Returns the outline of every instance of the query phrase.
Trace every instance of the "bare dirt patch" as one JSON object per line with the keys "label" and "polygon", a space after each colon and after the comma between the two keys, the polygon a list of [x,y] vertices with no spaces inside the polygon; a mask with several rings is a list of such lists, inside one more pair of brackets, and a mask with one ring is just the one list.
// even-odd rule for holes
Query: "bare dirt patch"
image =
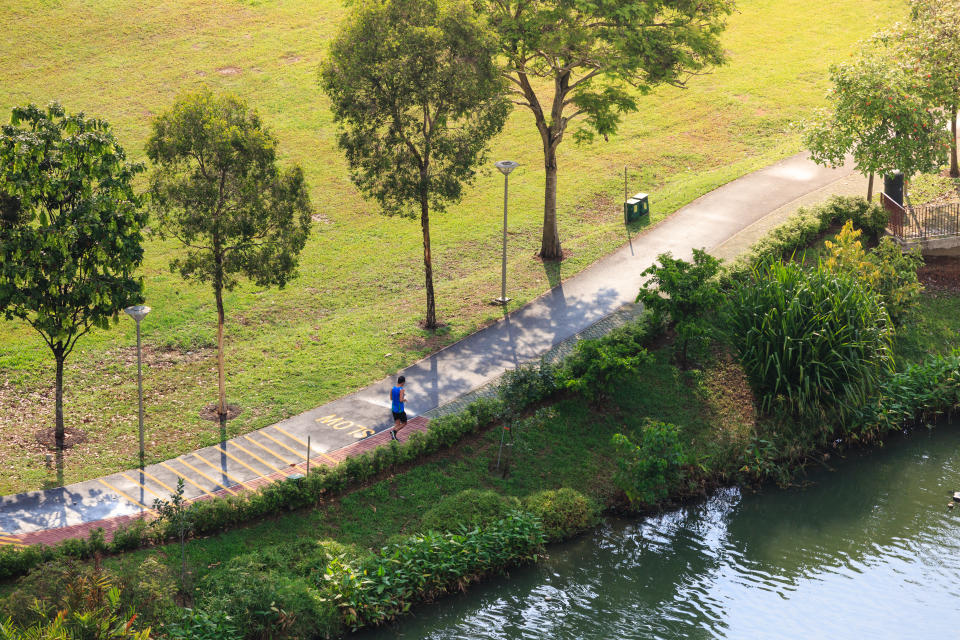
{"label": "bare dirt patch", "polygon": [[[213,403],[201,409],[199,416],[203,419],[216,422],[219,421],[219,415],[218,411],[219,407],[219,403]],[[234,419],[242,413],[242,409],[237,405],[226,403],[227,419],[228,421]]]}
{"label": "bare dirt patch", "polygon": [[716,360],[705,373],[704,384],[707,391],[706,401],[715,422],[734,435],[742,435],[753,431],[757,419],[754,396],[742,366],[738,363],[732,353],[724,349],[716,352]]}
{"label": "bare dirt patch", "polygon": [[618,220],[622,219],[623,213],[622,205],[616,201],[613,197],[605,194],[594,194],[591,200],[578,204],[574,211],[574,215],[577,220],[588,223],[593,223],[608,222],[612,220]]}
{"label": "bare dirt patch", "polygon": [[[87,433],[80,428],[64,428],[64,449],[68,449],[87,441]],[[56,436],[54,427],[51,427],[38,430],[35,434],[35,438],[38,443],[51,451],[56,451]]]}
{"label": "bare dirt patch", "polygon": [[285,63],[290,64],[299,62],[303,60],[303,56],[292,54],[287,54],[280,59]]}
{"label": "bare dirt patch", "polygon": [[311,220],[318,223],[323,224],[328,224],[331,222],[329,218],[325,214],[321,213],[315,213],[311,215]]}
{"label": "bare dirt patch", "polygon": [[918,276],[920,281],[929,292],[960,292],[960,257],[935,256],[926,258],[926,262],[918,271]]}
{"label": "bare dirt patch", "polygon": [[226,76],[232,76],[239,75],[242,71],[239,67],[229,66],[218,68],[215,70],[220,74]]}

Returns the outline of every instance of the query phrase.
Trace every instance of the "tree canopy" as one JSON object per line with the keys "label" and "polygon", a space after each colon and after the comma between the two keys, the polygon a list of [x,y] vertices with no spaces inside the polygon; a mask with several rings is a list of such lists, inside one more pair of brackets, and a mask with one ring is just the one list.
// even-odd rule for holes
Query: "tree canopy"
{"label": "tree canopy", "polygon": [[484,159],[489,140],[501,131],[509,111],[500,70],[494,59],[498,43],[467,2],[459,0],[388,0],[381,3],[366,3],[358,5],[331,45],[328,59],[321,67],[320,78],[340,130],[338,142],[349,163],[352,179],[362,193],[377,200],[385,214],[413,217],[419,214],[422,227],[427,308],[425,327],[436,327],[428,215],[462,199],[463,186],[473,180],[476,168]]}
{"label": "tree canopy", "polygon": [[83,113],[69,114],[56,102],[43,109],[33,105],[13,109],[11,123],[0,128],[0,309],[8,319],[22,318],[40,334],[56,359],[56,414],[55,435],[58,451],[63,449],[64,431],[62,408],[63,363],[81,337],[95,327],[106,328],[124,307],[142,302],[142,281],[135,273],[143,258],[141,229],[147,217],[133,188],[134,177],[144,167],[129,162],[106,121],[86,117]]}
{"label": "tree canopy", "polygon": [[925,100],[920,79],[875,50],[867,48],[855,61],[831,67],[830,76],[833,85],[828,94],[829,106],[818,111],[812,120],[805,125],[804,140],[815,162],[832,166],[843,165],[846,153],[852,154],[857,169],[864,174],[872,175],[902,171],[906,177],[937,169],[946,158],[947,140],[942,115]]}
{"label": "tree canopy", "polygon": [[546,175],[543,230],[540,256],[554,260],[562,257],[556,218],[557,149],[575,119],[581,124],[573,134],[576,140],[587,141],[598,135],[606,137],[616,132],[623,114],[637,110],[636,96],[663,84],[683,87],[689,78],[725,61],[718,35],[725,29],[725,17],[733,10],[734,0],[474,0],[477,7],[486,13],[499,38],[500,52],[507,62],[505,74],[512,87],[513,101],[531,111],[543,145]]}
{"label": "tree canopy", "polygon": [[284,170],[277,166],[276,141],[253,110],[239,96],[228,94],[217,95],[206,88],[180,96],[170,110],[155,119],[146,154],[155,165],[150,181],[150,194],[158,222],[158,233],[180,240],[186,251],[171,260],[170,267],[185,279],[213,285],[218,314],[218,362],[220,398],[218,411],[222,422],[226,418],[223,354],[224,311],[222,293],[235,287],[240,278],[248,278],[261,287],[274,286],[283,287],[296,271],[299,255],[306,243],[310,230],[312,209],[301,169],[296,166]]}

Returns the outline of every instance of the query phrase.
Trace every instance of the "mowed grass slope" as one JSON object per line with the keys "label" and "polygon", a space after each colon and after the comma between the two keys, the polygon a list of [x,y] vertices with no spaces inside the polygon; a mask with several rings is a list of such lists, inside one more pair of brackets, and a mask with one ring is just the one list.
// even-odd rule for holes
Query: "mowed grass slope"
{"label": "mowed grass slope", "polygon": [[[108,119],[132,158],[141,160],[152,117],[169,107],[178,92],[204,84],[241,94],[258,109],[279,140],[283,160],[304,166],[318,219],[302,259],[301,276],[282,291],[243,286],[226,296],[228,396],[245,410],[228,426],[231,434],[248,431],[322,403],[390,373],[500,316],[487,302],[498,293],[502,178],[487,166],[461,203],[432,218],[438,315],[448,326],[435,337],[419,329],[424,301],[420,231],[417,221],[384,217],[353,188],[336,140],[327,102],[316,83],[317,64],[346,9],[329,0],[159,0],[148,4],[107,0],[47,0],[28,3],[0,0],[0,121],[15,104],[59,100],[68,109]],[[535,260],[542,214],[543,173],[539,139],[529,113],[518,109],[493,145],[490,159],[511,158],[523,164],[511,177],[509,287],[514,307],[526,303],[627,240],[620,208],[623,165],[631,168],[631,190],[652,193],[653,222],[714,187],[800,149],[792,123],[822,103],[828,64],[847,58],[855,42],[906,13],[900,0],[840,0],[823,6],[797,0],[742,0],[723,38],[731,63],[713,74],[692,79],[687,90],[664,88],[645,98],[612,140],[578,148],[570,139],[560,147],[559,209],[561,238],[570,257],[559,266],[545,266]],[[211,290],[181,282],[166,266],[178,247],[152,239],[147,243],[144,269],[147,303],[155,309],[143,324],[146,352],[145,389],[150,462],[218,440],[217,428],[197,415],[215,397],[215,314]],[[66,364],[66,424],[84,427],[90,438],[68,454],[65,480],[73,481],[136,465],[135,327],[125,317],[118,326],[86,336]],[[48,350],[24,323],[0,321],[0,494],[39,487],[49,479],[32,433],[51,422],[53,372]]]}

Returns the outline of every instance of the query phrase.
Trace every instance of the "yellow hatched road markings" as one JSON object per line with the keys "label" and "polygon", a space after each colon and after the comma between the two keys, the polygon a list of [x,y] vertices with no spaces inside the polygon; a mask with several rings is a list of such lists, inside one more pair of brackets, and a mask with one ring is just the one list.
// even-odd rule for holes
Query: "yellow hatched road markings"
{"label": "yellow hatched road markings", "polygon": [[301,453],[294,449],[288,446],[282,442],[271,436],[263,430],[258,433],[291,452],[296,456],[305,460],[305,451]]}
{"label": "yellow hatched road markings", "polygon": [[105,486],[110,490],[124,498],[132,503],[137,505],[144,509],[148,510],[148,507],[137,500],[131,497],[124,492],[108,483],[103,478],[98,478],[98,482],[99,482]]}
{"label": "yellow hatched road markings", "polygon": [[237,493],[228,487],[207,475],[199,469],[188,463],[182,458],[176,458],[175,460],[179,462],[186,467],[211,482],[232,494],[233,495],[237,495]]}
{"label": "yellow hatched road markings", "polygon": [[254,453],[248,450],[240,445],[235,441],[231,441],[231,443],[240,450],[249,455],[270,469],[272,469],[278,473],[285,473],[284,471],[267,462]]}
{"label": "yellow hatched road markings", "polygon": [[[273,424],[273,428],[290,439],[295,441],[302,445],[306,448],[308,446],[306,442],[280,428],[279,426]],[[320,450],[319,454],[328,460],[337,465],[337,461],[333,458]]]}
{"label": "yellow hatched road markings", "polygon": [[176,491],[160,480],[146,471],[142,471],[143,475],[147,478],[155,482],[161,486],[168,491],[169,491],[172,496]]}
{"label": "yellow hatched road markings", "polygon": [[159,464],[179,477],[182,478],[199,489],[205,494],[212,495],[212,492],[208,490],[192,480],[192,479],[184,475],[168,465],[164,462],[160,462]]}
{"label": "yellow hatched road markings", "polygon": [[218,472],[223,474],[229,479],[239,485],[246,487],[245,481],[240,480],[229,473],[224,469],[215,465],[196,453],[191,454],[196,458],[203,462]]}
{"label": "yellow hatched road markings", "polygon": [[168,496],[164,496],[150,489],[149,487],[130,477],[124,472],[120,472],[120,475],[127,479],[129,481],[141,487],[150,493],[159,498],[165,498]]}
{"label": "yellow hatched road markings", "polygon": [[284,462],[288,466],[293,464],[283,458],[280,455],[254,440],[248,436],[244,435],[245,439],[269,453],[274,457]]}
{"label": "yellow hatched road markings", "polygon": [[[234,456],[223,448],[218,446],[214,447],[234,461],[243,466],[255,474],[255,479],[265,477],[262,473],[246,463],[240,459]],[[264,463],[262,463],[270,469],[274,468]],[[248,452],[248,455],[254,456]]]}

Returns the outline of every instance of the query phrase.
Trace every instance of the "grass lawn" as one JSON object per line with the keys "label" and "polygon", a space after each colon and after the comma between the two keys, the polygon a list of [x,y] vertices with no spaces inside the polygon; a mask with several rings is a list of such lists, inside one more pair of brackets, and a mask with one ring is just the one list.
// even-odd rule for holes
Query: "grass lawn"
{"label": "grass lawn", "polygon": [[[141,159],[151,117],[167,108],[179,91],[202,84],[238,92],[256,106],[279,138],[283,159],[304,166],[318,220],[303,256],[301,276],[282,292],[243,286],[226,296],[228,395],[244,412],[228,425],[231,435],[263,426],[363,386],[492,321],[500,313],[486,302],[498,292],[501,179],[491,166],[483,171],[460,205],[432,219],[438,316],[447,326],[435,336],[418,328],[424,302],[419,227],[414,221],[384,218],[354,190],[336,141],[326,100],[317,87],[316,70],[326,42],[345,13],[342,4],[325,0],[159,0],[147,4],[116,0],[63,0],[39,3],[0,0],[0,120],[14,105],[58,99],[68,108],[107,119],[132,158]],[[491,159],[510,158],[522,163],[511,182],[510,296],[520,306],[626,241],[619,205],[624,164],[631,168],[631,189],[651,192],[653,223],[713,187],[800,150],[792,124],[822,102],[828,65],[847,57],[855,42],[906,13],[902,0],[836,0],[828,11],[803,0],[742,0],[723,38],[731,64],[711,75],[693,79],[688,90],[662,89],[647,97],[611,141],[578,148],[570,140],[560,147],[559,217],[561,237],[570,256],[559,268],[546,268],[532,257],[539,244],[543,180],[539,142],[530,113],[515,111],[502,135],[493,141]],[[166,268],[177,246],[150,239],[143,269],[148,304],[156,310],[144,322],[148,463],[218,440],[217,428],[197,415],[215,396],[213,292],[183,283]],[[86,336],[66,364],[66,425],[86,429],[89,439],[68,453],[65,478],[69,482],[135,466],[137,450],[134,325],[124,318],[118,326]],[[49,480],[33,433],[53,420],[52,360],[41,340],[22,323],[0,321],[0,495],[38,487]]]}

